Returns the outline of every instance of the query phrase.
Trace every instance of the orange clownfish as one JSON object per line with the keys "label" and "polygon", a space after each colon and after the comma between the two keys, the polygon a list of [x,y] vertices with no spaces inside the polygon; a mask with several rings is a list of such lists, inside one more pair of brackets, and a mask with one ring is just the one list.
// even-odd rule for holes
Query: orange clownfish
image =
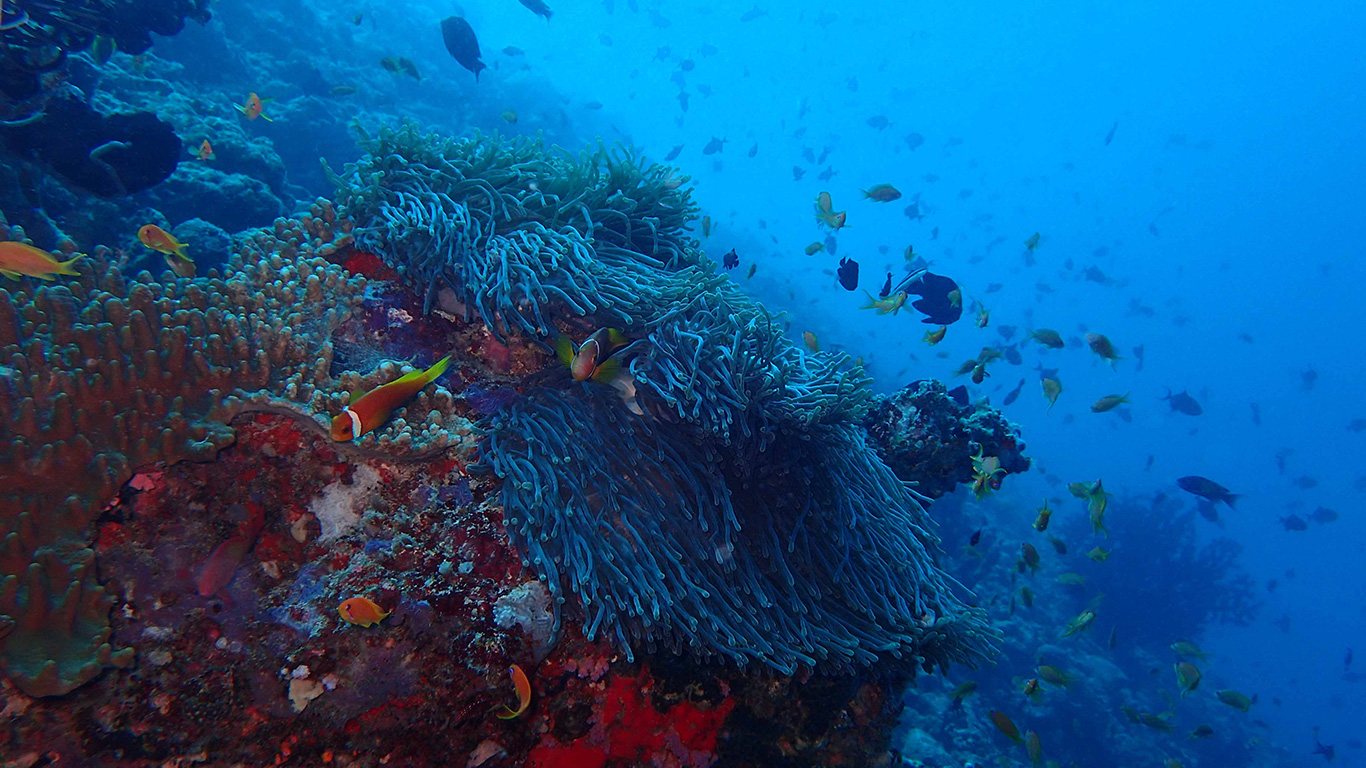
{"label": "orange clownfish", "polygon": [[554,347],[558,359],[569,368],[572,378],[580,382],[591,379],[599,383],[609,383],[621,373],[622,364],[620,358],[612,357],[615,352],[629,342],[619,330],[611,328],[603,328],[594,332],[581,344],[576,346],[570,338],[562,334],[555,340]]}
{"label": "orange clownfish", "polygon": [[188,254],[189,245],[181,242],[171,234],[154,224],[146,224],[138,230],[138,238],[147,247],[170,256],[177,256],[187,261],[191,260]]}
{"label": "orange clownfish", "polygon": [[364,394],[352,393],[351,403],[342,413],[333,419],[330,430],[332,440],[340,442],[354,440],[384,424],[395,410],[404,404],[428,384],[443,374],[448,366],[450,359],[448,355],[424,371],[413,371],[392,382],[380,386]]}
{"label": "orange clownfish", "polygon": [[208,139],[207,138],[202,141],[196,156],[199,161],[206,161],[214,158],[214,151]]}
{"label": "orange clownfish", "polygon": [[523,670],[516,664],[512,664],[509,668],[518,701],[518,708],[514,710],[502,704],[503,712],[498,712],[496,716],[502,719],[513,719],[523,714],[529,706],[531,698],[531,689],[529,680]]}
{"label": "orange clownfish", "polygon": [[238,110],[249,120],[254,120],[259,117],[269,122],[274,122],[271,118],[263,114],[263,100],[254,92],[250,92],[247,98],[243,105],[235,105]]}
{"label": "orange clownfish", "polygon": [[391,613],[391,611],[385,611],[378,605],[367,597],[359,596],[350,598],[339,604],[338,611],[342,619],[348,623],[365,627],[371,627],[379,623]]}

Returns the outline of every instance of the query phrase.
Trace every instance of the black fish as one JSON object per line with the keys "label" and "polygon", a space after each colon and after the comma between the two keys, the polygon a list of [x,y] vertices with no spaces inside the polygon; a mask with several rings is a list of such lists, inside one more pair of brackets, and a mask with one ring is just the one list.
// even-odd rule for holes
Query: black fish
{"label": "black fish", "polygon": [[1324,746],[1317,738],[1317,729],[1315,729],[1315,748],[1311,751],[1310,755],[1322,755],[1326,761],[1332,761],[1335,757],[1335,747],[1331,745]]}
{"label": "black fish", "polygon": [[1168,395],[1163,398],[1169,402],[1171,411],[1193,416],[1198,416],[1202,414],[1203,410],[1199,403],[1184,390],[1180,393],[1172,394],[1170,389],[1168,389]]}
{"label": "black fish", "polygon": [[959,406],[966,407],[969,405],[969,397],[967,389],[965,385],[961,385],[953,389],[948,390],[946,394]]}
{"label": "black fish", "polygon": [[666,163],[677,158],[683,149],[685,145],[677,145],[666,154],[663,159]]}
{"label": "black fish", "polygon": [[886,298],[891,292],[891,287],[892,273],[889,271],[885,282],[879,294],[879,298]]}
{"label": "black fish", "polygon": [[1016,343],[1004,348],[1003,354],[1007,362],[1012,365],[1021,365],[1023,361],[1022,356]]}
{"label": "black fish", "polygon": [[999,335],[1006,341],[1010,341],[1018,330],[1018,326],[1008,325],[998,325],[996,328]]}
{"label": "black fish", "polygon": [[818,176],[819,181],[828,181],[839,172],[834,170],[832,166],[825,168]]}
{"label": "black fish", "polygon": [[1202,517],[1212,522],[1219,523],[1219,518],[1215,504],[1203,498],[1197,500],[1197,511]]}
{"label": "black fish", "polygon": [[980,541],[982,535],[983,529],[978,528],[970,537],[969,542],[969,546],[976,546]]}
{"label": "black fish", "polygon": [[442,21],[441,26],[443,39],[446,49],[461,66],[474,73],[478,82],[479,72],[488,67],[480,60],[481,54],[476,35],[471,26],[462,17],[452,16]]}
{"label": "black fish", "polygon": [[747,22],[752,21],[768,14],[767,10],[761,9],[757,4],[755,6],[741,15],[739,19],[742,22]]}
{"label": "black fish", "polygon": [[735,249],[732,248],[723,258],[723,267],[728,270],[737,267],[739,264],[739,259]]}
{"label": "black fish", "polygon": [[1333,522],[1339,519],[1339,515],[1335,510],[1320,506],[1310,513],[1309,518],[1314,522],[1321,524],[1325,524]]}
{"label": "black fish", "polygon": [[913,132],[905,137],[905,142],[910,150],[913,151],[925,143],[925,139],[920,133]]}
{"label": "black fish", "polygon": [[1118,124],[1116,120],[1107,133],[1104,140],[1104,144],[1108,146],[1111,142],[1115,134]]}
{"label": "black fish", "polygon": [[792,169],[793,177],[793,181],[798,181],[805,175],[805,170],[799,166],[794,165]]}
{"label": "black fish", "polygon": [[[894,288],[894,292],[901,291],[923,297],[911,303],[913,307],[927,316],[921,322],[938,325],[949,325],[961,318],[962,309],[961,291],[955,281],[950,278],[934,274],[922,269],[912,273]],[[956,306],[950,298],[950,294],[956,291],[960,298]]]}
{"label": "black fish", "polygon": [[1305,531],[1308,527],[1307,523],[1297,515],[1291,514],[1291,516],[1279,518],[1278,522],[1283,525],[1286,531]]}
{"label": "black fish", "polygon": [[907,218],[918,221],[924,218],[923,214],[920,210],[918,201],[916,201],[907,206],[906,207],[903,212]]}
{"label": "black fish", "polygon": [[848,291],[853,291],[857,289],[858,285],[858,275],[859,267],[857,262],[851,259],[845,258],[841,258],[838,270],[838,278],[841,285]]}
{"label": "black fish", "polygon": [[1213,502],[1224,502],[1232,509],[1240,495],[1230,493],[1228,489],[1213,481],[1200,476],[1186,476],[1177,479],[1177,484],[1181,489],[1200,497],[1207,499]]}
{"label": "black fish", "polygon": [[701,152],[705,155],[710,155],[723,151],[723,145],[728,139],[713,137],[704,148]]}
{"label": "black fish", "polygon": [[756,156],[758,151],[758,143],[756,142],[751,148],[748,153],[748,157],[752,158]]}
{"label": "black fish", "polygon": [[1003,401],[1003,405],[1008,406],[1012,404],[1019,396],[1025,383],[1025,379],[1022,378],[1018,385],[1006,395]]}
{"label": "black fish", "polygon": [[548,21],[552,15],[551,9],[541,0],[519,0],[520,3],[535,14],[544,18]]}

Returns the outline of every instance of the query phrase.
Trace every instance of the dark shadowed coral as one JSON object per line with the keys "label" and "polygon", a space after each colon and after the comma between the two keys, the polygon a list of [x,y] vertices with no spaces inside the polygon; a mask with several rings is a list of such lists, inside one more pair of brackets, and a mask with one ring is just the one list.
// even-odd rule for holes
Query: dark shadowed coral
{"label": "dark shadowed coral", "polygon": [[[7,392],[0,405],[0,668],[25,691],[34,695],[62,694],[88,681],[105,665],[127,663],[128,654],[107,646],[108,601],[90,566],[90,524],[103,506],[141,465],[210,458],[233,440],[232,418],[243,411],[286,412],[320,434],[346,394],[330,376],[331,333],[361,300],[364,283],[316,255],[333,250],[334,231],[323,218],[303,222],[277,221],[276,234],[258,232],[232,257],[225,276],[154,280],[148,272],[127,280],[101,252],[79,263],[82,275],[67,282],[0,292],[0,358]],[[346,449],[417,455],[442,449],[464,428],[452,412],[449,391],[423,395],[398,416],[411,418]],[[342,387],[365,387],[402,374],[396,365],[366,375],[343,377]]]}
{"label": "dark shadowed coral", "polygon": [[[1104,563],[1083,569],[1091,588],[1107,596],[1108,613],[1124,636],[1157,651],[1163,649],[1175,638],[1197,638],[1211,622],[1247,626],[1256,616],[1262,604],[1257,599],[1256,585],[1239,564],[1243,545],[1224,536],[1202,543],[1195,510],[1179,498],[1158,494],[1150,498],[1122,496],[1110,500],[1106,515],[1111,555]],[[1089,535],[1089,526],[1079,517],[1072,524]]]}
{"label": "dark shadowed coral", "polygon": [[1007,473],[1027,472],[1031,461],[1022,455],[1025,448],[1017,427],[1006,420],[1000,412],[989,407],[958,404],[946,391],[943,383],[921,380],[890,395],[878,397],[863,422],[878,454],[904,481],[916,483],[918,491],[935,499],[952,491],[956,485],[971,482],[973,478],[973,455],[996,456]]}

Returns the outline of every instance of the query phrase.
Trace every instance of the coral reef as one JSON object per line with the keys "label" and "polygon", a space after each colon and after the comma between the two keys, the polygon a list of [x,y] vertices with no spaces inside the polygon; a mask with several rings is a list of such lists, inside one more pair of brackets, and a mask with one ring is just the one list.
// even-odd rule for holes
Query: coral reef
{"label": "coral reef", "polygon": [[[317,254],[335,252],[341,231],[329,206],[317,206],[318,218],[277,222],[276,231],[252,234],[231,259],[225,274],[189,279],[145,273],[126,280],[101,249],[81,262],[82,276],[67,283],[0,293],[0,350],[8,393],[0,406],[0,534],[3,538],[4,581],[0,585],[0,669],[34,696],[64,693],[90,680],[105,664],[124,664],[129,657],[108,647],[108,601],[90,566],[90,525],[104,505],[140,466],[208,459],[234,439],[230,420],[243,411],[274,411],[296,416],[321,433],[346,392],[402,375],[397,365],[332,380],[330,335],[361,301],[365,279],[348,277]],[[354,449],[429,456],[469,431],[454,414],[449,392],[420,396],[406,413],[423,415],[361,440]]]}
{"label": "coral reef", "polygon": [[919,492],[936,500],[957,486],[973,480],[973,455],[996,456],[1008,474],[1028,472],[1030,461],[1022,455],[1025,447],[1018,428],[1006,420],[999,411],[985,406],[962,405],[951,397],[941,382],[920,380],[890,395],[878,397],[864,421],[872,444],[880,456],[902,480],[915,483]]}
{"label": "coral reef", "polygon": [[538,142],[479,137],[457,140],[426,136],[410,125],[363,140],[368,155],[336,177],[343,212],[355,219],[358,246],[375,252],[425,298],[423,310],[462,307],[501,339],[514,332],[541,339],[559,330],[554,320],[584,317],[596,325],[616,324],[642,337],[633,347],[625,387],[634,388],[646,416],[634,420],[615,394],[588,386],[531,389],[491,421],[479,466],[504,479],[502,500],[511,536],[551,592],[557,630],[570,594],[577,595],[589,640],[606,634],[632,659],[636,648],[766,664],[788,674],[803,666],[845,670],[892,658],[929,669],[989,658],[994,636],[981,614],[961,605],[933,562],[937,543],[917,499],[864,444],[858,421],[870,401],[866,377],[843,355],[804,355],[700,253],[683,229],[696,211],[667,168],[602,150],[572,160],[551,155]]}

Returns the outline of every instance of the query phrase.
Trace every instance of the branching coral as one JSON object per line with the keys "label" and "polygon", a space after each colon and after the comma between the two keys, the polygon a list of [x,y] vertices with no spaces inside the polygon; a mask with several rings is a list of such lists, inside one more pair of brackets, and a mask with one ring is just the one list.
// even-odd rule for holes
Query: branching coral
{"label": "branching coral", "polygon": [[[104,504],[141,465],[210,458],[234,439],[230,421],[244,410],[287,412],[320,432],[346,393],[330,375],[331,333],[361,299],[364,283],[316,255],[334,249],[331,210],[306,222],[278,221],[275,232],[259,231],[232,259],[224,276],[155,280],[146,272],[129,281],[100,251],[79,263],[82,275],[65,283],[0,292],[0,355],[7,395],[0,399],[0,653],[0,669],[32,695],[62,694],[84,683],[105,665],[127,663],[128,654],[107,646],[109,601],[90,566],[90,525]],[[417,454],[446,446],[461,420],[451,415],[449,392],[420,398],[405,412],[422,426],[369,437],[351,450]],[[397,365],[344,383],[357,386],[400,375]]]}
{"label": "branching coral", "polygon": [[696,210],[687,191],[678,188],[663,165],[644,166],[632,154],[599,150],[577,157],[554,154],[537,140],[476,137],[455,140],[422,133],[409,125],[361,139],[367,156],[334,178],[342,211],[360,224],[356,231],[358,245],[381,256],[423,294],[429,311],[440,289],[448,288],[501,339],[512,327],[539,337],[554,332],[549,319],[562,311],[577,316],[594,315],[600,322],[632,327],[667,310],[674,303],[718,285],[725,279],[707,266],[682,229]]}
{"label": "branching coral", "polygon": [[[1160,494],[1154,498],[1118,497],[1110,501],[1105,521],[1110,531],[1111,554],[1103,564],[1084,570],[1090,586],[1106,595],[1107,615],[1118,624],[1123,635],[1157,650],[1177,639],[1195,639],[1211,621],[1244,626],[1253,621],[1259,608],[1254,583],[1238,564],[1243,546],[1230,539],[1220,537],[1201,545],[1194,510],[1185,507],[1180,499]],[[1073,525],[1091,533],[1080,516]],[[1154,572],[1164,575],[1161,581],[1153,578]],[[1151,620],[1153,616],[1162,616],[1160,623]]]}

